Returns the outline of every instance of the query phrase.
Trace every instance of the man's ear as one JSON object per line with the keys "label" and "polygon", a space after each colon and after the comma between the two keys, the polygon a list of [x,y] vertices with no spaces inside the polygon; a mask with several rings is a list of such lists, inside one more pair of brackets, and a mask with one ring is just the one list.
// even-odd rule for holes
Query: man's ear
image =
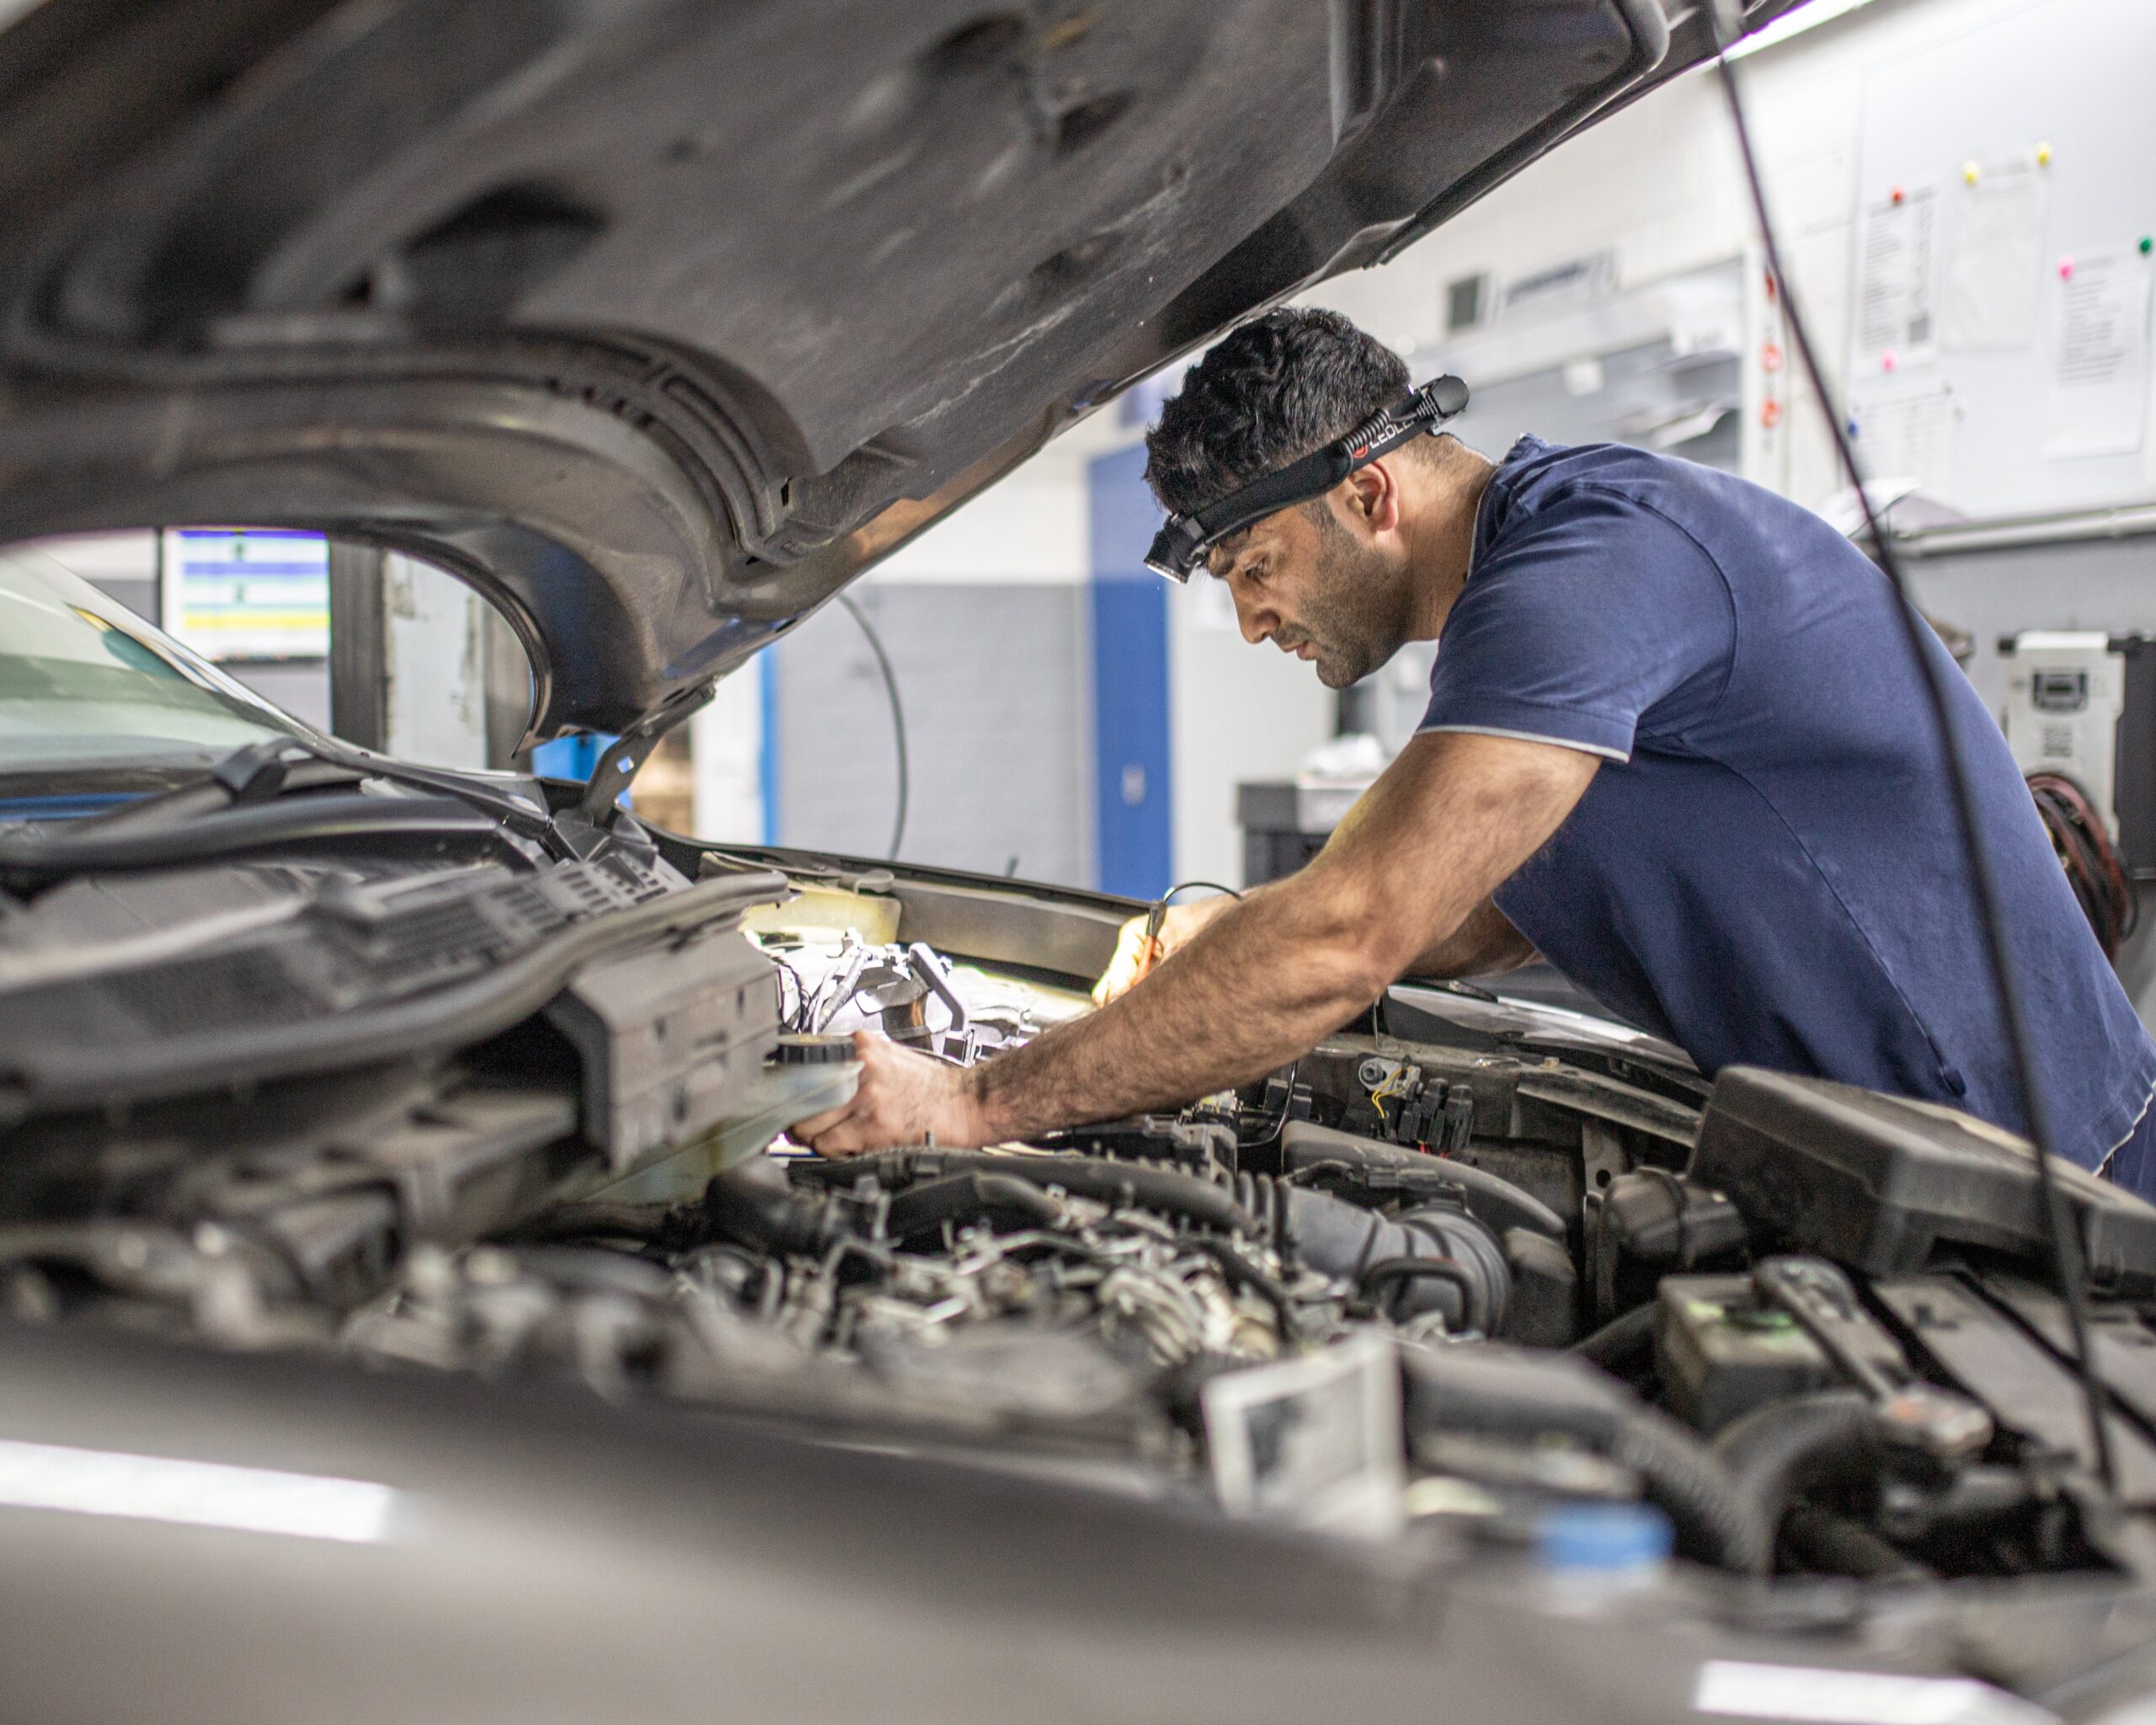
{"label": "man's ear", "polygon": [[1381,458],[1354,471],[1343,481],[1345,505],[1349,513],[1374,535],[1396,531],[1399,524],[1401,500],[1397,477],[1389,460]]}

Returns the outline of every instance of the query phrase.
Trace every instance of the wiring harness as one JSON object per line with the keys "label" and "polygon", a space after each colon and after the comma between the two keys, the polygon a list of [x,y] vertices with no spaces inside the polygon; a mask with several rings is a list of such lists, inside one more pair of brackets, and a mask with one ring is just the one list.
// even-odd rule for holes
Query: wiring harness
{"label": "wiring harness", "polygon": [[2069,884],[2106,957],[2114,958],[2121,942],[2132,932],[2138,921],[2137,897],[2103,820],[2079,786],[2064,775],[2051,772],[2028,774],[2027,783]]}

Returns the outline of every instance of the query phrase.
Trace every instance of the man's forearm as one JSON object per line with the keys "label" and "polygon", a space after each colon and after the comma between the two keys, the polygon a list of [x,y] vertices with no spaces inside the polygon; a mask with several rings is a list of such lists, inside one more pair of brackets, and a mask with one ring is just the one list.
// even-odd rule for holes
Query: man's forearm
{"label": "man's forearm", "polygon": [[1250,1081],[1296,1057],[1367,1007],[1390,980],[1370,935],[1382,926],[1382,911],[1341,903],[1299,887],[1262,889],[1221,916],[1133,991],[1091,1016],[1049,1032],[1027,1046],[985,1061],[974,1071],[978,1098],[991,1136],[1004,1139],[1187,1103],[1195,1097]]}
{"label": "man's forearm", "polygon": [[1422,954],[1451,944],[1497,885],[1545,841],[1572,807],[1596,768],[1594,757],[1554,745],[1467,734],[1417,737],[1348,814],[1319,857],[1298,875],[1257,891],[1220,915],[1129,993],[1097,1012],[971,1071],[973,1129],[999,1140],[1182,1103],[1225,1087],[1246,1083],[1299,1056],[1361,1012]]}

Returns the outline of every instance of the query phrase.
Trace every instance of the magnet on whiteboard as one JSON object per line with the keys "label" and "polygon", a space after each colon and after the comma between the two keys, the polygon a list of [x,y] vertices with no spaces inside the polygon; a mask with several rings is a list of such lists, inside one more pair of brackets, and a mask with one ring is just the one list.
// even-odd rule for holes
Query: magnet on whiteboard
{"label": "magnet on whiteboard", "polygon": [[1767,429],[1774,429],[1780,425],[1782,416],[1782,408],[1779,400],[1769,398],[1762,403],[1759,416],[1762,425]]}
{"label": "magnet on whiteboard", "polygon": [[1880,357],[1880,366],[1882,372],[1892,373],[1898,368],[1898,355],[1893,349],[1882,350]]}
{"label": "magnet on whiteboard", "polygon": [[1906,194],[1903,188],[1897,185],[1890,191],[1890,202],[1897,206],[1905,201]]}
{"label": "magnet on whiteboard", "polygon": [[2036,150],[2036,160],[2040,166],[2048,166],[2052,159],[2052,147],[2048,141],[2038,142]]}
{"label": "magnet on whiteboard", "polygon": [[1978,183],[1981,174],[1980,164],[1973,159],[1964,163],[1963,171],[1963,178],[1966,184],[1972,186]]}
{"label": "magnet on whiteboard", "polygon": [[2075,267],[2075,260],[2071,255],[2063,254],[2057,263],[2057,274],[2062,280],[2070,280],[2074,274]]}

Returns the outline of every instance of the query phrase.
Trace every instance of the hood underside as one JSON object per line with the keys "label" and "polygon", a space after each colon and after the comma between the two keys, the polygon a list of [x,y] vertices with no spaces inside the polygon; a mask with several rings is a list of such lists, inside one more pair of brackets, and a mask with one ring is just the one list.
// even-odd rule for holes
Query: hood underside
{"label": "hood underside", "polygon": [[196,521],[303,526],[405,549],[463,574],[518,628],[536,672],[532,733],[622,729],[703,690],[889,551],[1139,377],[1296,288],[1391,254],[1584,123],[1709,51],[1704,17],[1652,0],[1044,0],[1034,6],[858,0],[46,0],[0,37],[0,537]]}

